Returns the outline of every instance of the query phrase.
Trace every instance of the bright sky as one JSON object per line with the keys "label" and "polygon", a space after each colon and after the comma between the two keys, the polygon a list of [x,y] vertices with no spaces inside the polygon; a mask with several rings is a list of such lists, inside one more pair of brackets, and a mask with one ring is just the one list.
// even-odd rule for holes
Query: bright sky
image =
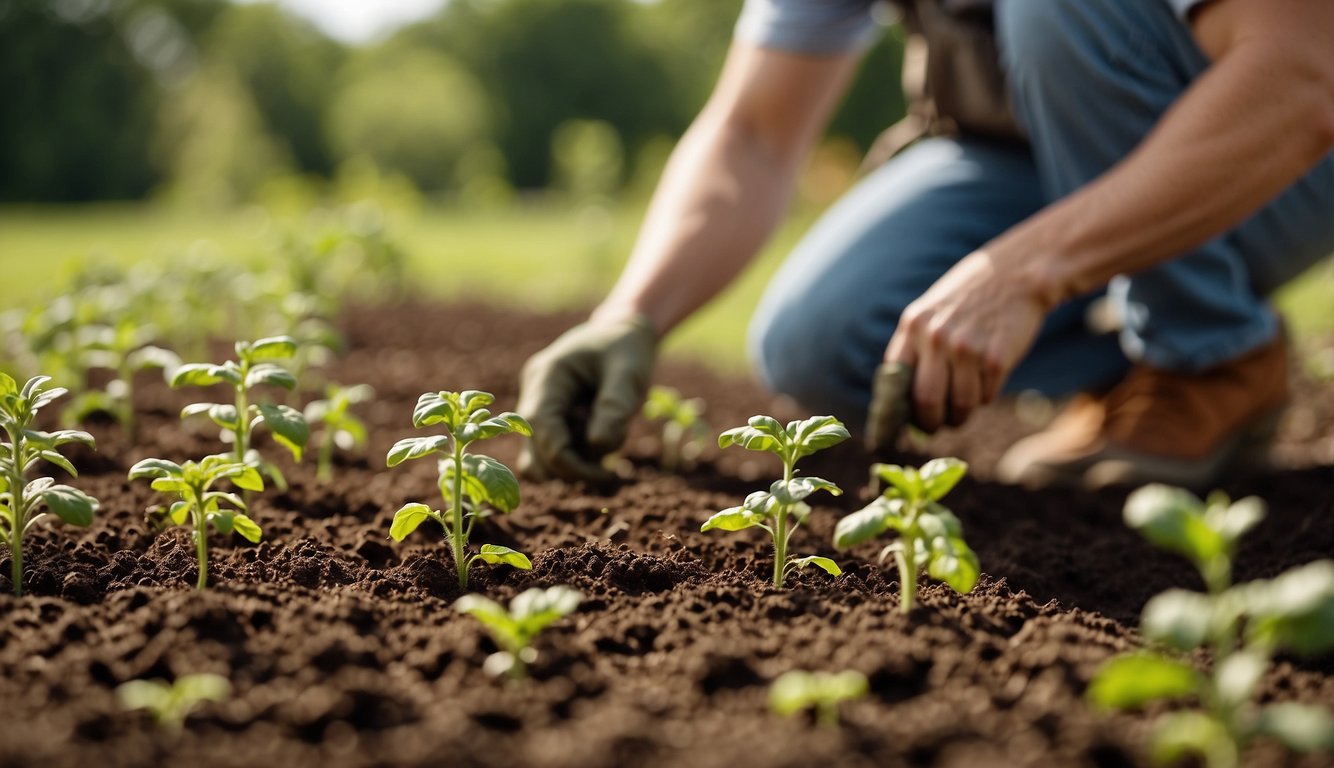
{"label": "bright sky", "polygon": [[[328,34],[346,42],[359,43],[381,36],[400,26],[429,16],[440,8],[446,0],[278,0],[279,4],[300,15],[308,18]],[[252,2],[256,0],[237,0],[241,2]]]}

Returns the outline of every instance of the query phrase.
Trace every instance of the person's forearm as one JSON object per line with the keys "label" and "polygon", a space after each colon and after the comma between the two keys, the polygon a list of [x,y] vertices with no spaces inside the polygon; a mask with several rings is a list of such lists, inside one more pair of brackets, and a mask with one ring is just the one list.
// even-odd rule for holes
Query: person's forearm
{"label": "person's forearm", "polygon": [[1269,41],[1243,42],[1218,61],[1180,100],[1135,152],[1096,181],[1005,233],[983,249],[1002,271],[1018,275],[1049,306],[1106,284],[1114,276],[1144,269],[1174,257],[1235,226],[1297,180],[1334,148],[1334,98],[1329,75]]}
{"label": "person's forearm", "polygon": [[724,120],[706,113],[697,120],[673,153],[652,200],[629,262],[614,288],[594,313],[594,319],[612,319],[637,314],[647,316],[661,336],[724,288],[752,258],[781,219],[789,197],[795,170],[745,134],[745,130],[728,126]]}

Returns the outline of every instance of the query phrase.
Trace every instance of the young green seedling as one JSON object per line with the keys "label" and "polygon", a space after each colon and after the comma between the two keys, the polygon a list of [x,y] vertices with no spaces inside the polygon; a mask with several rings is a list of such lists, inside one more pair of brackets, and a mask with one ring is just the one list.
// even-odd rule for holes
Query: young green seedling
{"label": "young green seedling", "polygon": [[317,468],[317,478],[322,482],[331,481],[333,474],[332,459],[335,446],[349,451],[365,443],[367,435],[365,424],[349,411],[352,405],[368,401],[374,396],[374,390],[366,384],[346,387],[330,383],[326,388],[326,399],[311,401],[304,410],[304,417],[309,425],[321,425],[322,431],[319,441]]}
{"label": "young green seedling", "polygon": [[129,480],[151,478],[153,490],[176,495],[177,499],[168,508],[167,516],[176,525],[191,524],[197,552],[198,570],[197,588],[201,590],[207,587],[207,538],[209,526],[224,535],[235,533],[252,542],[258,542],[262,536],[261,528],[245,514],[247,507],[244,499],[233,493],[213,489],[213,485],[224,479],[244,490],[262,492],[264,485],[256,467],[236,461],[229,455],[210,455],[199,462],[187,461],[183,464],[150,457],[137,463],[129,470]]}
{"label": "young green seedling", "polygon": [[182,409],[181,418],[204,413],[222,429],[225,437],[233,443],[235,460],[257,468],[269,476],[280,489],[287,488],[285,478],[275,465],[264,460],[251,444],[252,429],[262,423],[268,427],[275,440],[287,448],[298,463],[309,438],[309,426],[301,413],[286,405],[252,401],[252,389],[262,385],[276,385],[291,391],[296,385],[295,376],[272,361],[292,358],[297,352],[297,343],[289,337],[280,336],[260,339],[254,342],[239,341],[234,345],[238,361],[226,361],[222,364],[186,364],[177,369],[170,381],[172,387],[189,386],[209,386],[224,382],[234,390],[234,403],[194,403]]}
{"label": "young green seedling", "polygon": [[97,412],[107,412],[120,424],[128,441],[133,442],[136,436],[133,387],[135,373],[152,368],[174,371],[180,360],[173,352],[150,344],[157,334],[151,325],[141,324],[127,315],[113,325],[93,325],[80,328],[76,335],[77,353],[84,369],[101,368],[115,371],[115,377],[107,383],[103,390],[88,390],[77,395],[65,413],[65,418],[76,423]]}
{"label": "young green seedling", "polygon": [[547,627],[575,610],[583,599],[583,594],[567,586],[555,586],[546,589],[532,588],[513,598],[508,609],[489,599],[476,595],[465,595],[454,603],[457,610],[472,615],[486,627],[501,650],[489,656],[484,663],[484,671],[494,676],[507,675],[513,679],[523,678],[527,666],[537,659],[537,651],[531,647],[532,640]]}
{"label": "young green seedling", "polygon": [[84,431],[62,430],[48,433],[35,428],[34,421],[38,410],[67,392],[62,388],[43,389],[50,377],[40,376],[29,379],[21,389],[9,374],[0,373],[0,426],[4,429],[6,442],[0,444],[0,535],[10,553],[12,587],[16,596],[22,594],[23,554],[23,538],[29,529],[50,512],[69,524],[85,527],[91,523],[98,506],[97,500],[70,486],[58,484],[50,477],[41,477],[28,481],[26,475],[42,462],[50,463],[77,477],[76,469],[57,449],[72,442],[94,447],[94,438]]}
{"label": "young green seedling", "polygon": [[469,555],[468,544],[474,523],[492,510],[510,513],[521,501],[518,480],[505,465],[491,457],[466,451],[473,442],[511,433],[531,436],[532,430],[527,421],[515,413],[505,412],[493,416],[487,408],[494,400],[492,394],[473,390],[458,392],[445,391],[421,394],[414,410],[413,423],[418,429],[439,424],[447,431],[445,435],[401,439],[387,453],[387,466],[393,467],[407,460],[440,453],[438,485],[449,509],[444,513],[421,503],[408,503],[395,513],[389,536],[400,542],[427,519],[435,520],[442,526],[450,543],[461,589],[466,589],[469,569],[478,560],[493,564],[506,564],[525,570],[531,570],[531,563],[526,555],[505,546],[483,545],[479,554]]}
{"label": "young green seedling", "polygon": [[[1313,656],[1334,648],[1334,561],[1322,560],[1292,569],[1273,578],[1233,586],[1230,579],[1237,540],[1265,516],[1263,501],[1251,496],[1235,502],[1217,491],[1204,502],[1185,490],[1152,484],[1130,494],[1125,507],[1125,522],[1158,547],[1184,556],[1197,568],[1206,586],[1206,594],[1173,588],[1152,598],[1143,609],[1140,632],[1157,647],[1115,658],[1098,671],[1086,694],[1100,708],[1134,709],[1153,701],[1195,699],[1202,709],[1173,712],[1159,719],[1150,738],[1150,754],[1158,762],[1170,762],[1189,755],[1199,756],[1210,768],[1236,767],[1246,745],[1257,736],[1268,736],[1297,751],[1334,750],[1334,721],[1325,709],[1290,702],[1257,706],[1254,698],[1276,652]],[[1183,655],[1203,647],[1212,655],[1212,670],[1201,674]]]}
{"label": "young green seedling", "polygon": [[807,709],[815,709],[817,722],[826,726],[838,726],[839,705],[843,702],[863,698],[869,691],[868,679],[861,673],[852,669],[836,673],[793,670],[780,675],[771,685],[769,700],[771,711],[781,716],[789,717]]}
{"label": "young green seedling", "polygon": [[979,560],[963,539],[961,523],[956,516],[939,502],[967,473],[967,464],[955,458],[938,458],[926,462],[920,469],[884,464],[873,464],[872,476],[886,483],[886,490],[866,507],[840,520],[835,529],[834,546],[841,550],[863,543],[893,529],[898,538],[881,551],[880,560],[892,553],[898,567],[901,590],[901,611],[906,614],[915,607],[919,573],[924,568],[932,578],[943,581],[959,593],[967,593],[974,587],[980,574]]}
{"label": "young green seedling", "polygon": [[746,426],[729,429],[721,434],[718,441],[720,448],[738,445],[750,450],[769,452],[777,456],[783,464],[783,478],[773,483],[768,491],[757,491],[748,495],[742,505],[725,509],[713,515],[701,527],[701,531],[716,529],[735,531],[759,527],[771,535],[774,546],[773,584],[781,588],[791,570],[814,565],[836,577],[843,572],[832,559],[817,556],[789,558],[788,545],[793,531],[808,518],[811,510],[804,500],[816,491],[823,490],[837,496],[843,492],[833,483],[817,477],[798,477],[795,467],[797,460],[850,438],[847,429],[833,416],[817,416],[801,421],[792,421],[785,427],[769,416],[752,416]]}
{"label": "young green seedling", "polygon": [[702,417],[705,402],[699,398],[684,399],[677,389],[656,385],[649,390],[642,412],[646,419],[663,421],[661,464],[664,470],[671,472],[690,467],[701,452],[704,436],[709,432],[709,427]]}
{"label": "young green seedling", "polygon": [[117,686],[116,695],[122,707],[129,710],[148,709],[157,725],[173,731],[180,730],[186,718],[199,704],[209,701],[221,701],[231,694],[231,685],[227,679],[218,675],[205,673],[185,675],[171,683],[161,680],[133,680]]}

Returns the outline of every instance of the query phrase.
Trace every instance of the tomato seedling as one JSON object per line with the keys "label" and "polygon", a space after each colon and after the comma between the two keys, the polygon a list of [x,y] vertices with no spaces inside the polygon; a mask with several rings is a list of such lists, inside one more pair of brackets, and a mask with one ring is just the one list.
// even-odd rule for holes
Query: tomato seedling
{"label": "tomato seedling", "polygon": [[789,717],[807,709],[815,709],[817,722],[826,726],[837,726],[839,717],[839,706],[842,702],[855,700],[864,697],[869,691],[868,679],[861,673],[852,669],[835,673],[792,670],[781,675],[771,684],[769,698],[770,709],[776,714]]}
{"label": "tomato seedling", "polygon": [[804,500],[817,491],[823,490],[837,496],[843,492],[833,483],[817,477],[797,477],[796,466],[797,460],[850,438],[847,429],[833,416],[819,416],[783,425],[771,417],[759,415],[750,418],[747,425],[724,431],[717,440],[721,449],[735,444],[750,450],[773,453],[783,464],[783,478],[773,483],[768,491],[757,491],[748,495],[741,506],[728,508],[714,514],[701,527],[701,532],[716,529],[731,531],[760,528],[768,532],[773,539],[774,551],[773,584],[781,588],[791,570],[814,565],[837,577],[843,572],[833,560],[818,556],[791,558],[788,554],[788,545],[793,531],[808,518],[811,510]]}
{"label": "tomato seedling", "polygon": [[547,627],[575,610],[583,599],[583,594],[567,586],[555,586],[546,589],[532,588],[512,598],[508,609],[489,599],[478,595],[465,595],[454,603],[457,610],[472,615],[486,627],[501,650],[489,656],[484,663],[484,671],[494,676],[506,675],[514,679],[523,678],[527,666],[537,659],[537,651],[530,644]]}
{"label": "tomato seedling", "polygon": [[83,369],[101,368],[113,371],[116,376],[101,390],[89,390],[78,394],[65,412],[65,418],[74,422],[82,421],[93,413],[104,412],[111,415],[121,426],[128,442],[133,443],[136,437],[133,387],[135,373],[152,368],[174,371],[181,361],[172,351],[150,344],[157,334],[151,325],[141,324],[127,315],[113,325],[94,325],[80,328],[76,336],[77,348],[74,353],[79,357]]}
{"label": "tomato seedling", "polygon": [[702,451],[703,441],[709,430],[708,424],[703,420],[704,402],[701,398],[683,398],[677,389],[661,386],[653,386],[649,391],[641,413],[646,419],[662,422],[662,443],[661,466],[665,471],[672,472],[691,467]]}
{"label": "tomato seedling", "polygon": [[[1334,648],[1334,561],[1322,560],[1288,570],[1274,578],[1233,585],[1231,575],[1237,540],[1265,516],[1264,502],[1253,496],[1234,502],[1217,491],[1205,501],[1182,489],[1151,484],[1130,494],[1124,509],[1125,522],[1157,547],[1183,556],[1195,566],[1206,586],[1205,594],[1174,588],[1155,596],[1146,604],[1141,617],[1141,633],[1157,647],[1115,658],[1098,671],[1086,692],[1090,701],[1101,708],[1133,709],[1155,701],[1196,699],[1202,709],[1177,711],[1160,717],[1150,737],[1150,756],[1162,763],[1196,755],[1212,768],[1236,767],[1247,744],[1259,735],[1272,738],[1297,751],[1334,750],[1334,721],[1324,708],[1293,703],[1257,705],[1254,698],[1276,652],[1312,657]],[[1203,674],[1183,655],[1201,648],[1210,650],[1213,669]]]}
{"label": "tomato seedling", "polygon": [[76,430],[42,431],[35,428],[34,421],[39,410],[67,392],[64,388],[44,389],[50,377],[40,376],[29,379],[21,389],[9,374],[0,373],[0,419],[7,441],[0,445],[0,533],[10,553],[12,587],[16,596],[22,594],[23,554],[23,538],[27,531],[50,512],[66,523],[82,527],[89,526],[98,507],[97,500],[70,486],[58,484],[50,477],[39,477],[30,481],[25,478],[29,472],[43,462],[50,463],[77,477],[77,470],[58,450],[63,444],[78,443],[93,447],[94,439],[88,433]]}
{"label": "tomato seedling", "polygon": [[209,526],[224,535],[237,534],[254,544],[262,538],[261,528],[246,515],[247,505],[242,497],[230,492],[214,490],[213,486],[220,481],[228,480],[237,487],[249,491],[263,491],[263,481],[256,467],[236,461],[230,455],[210,455],[199,462],[187,461],[182,464],[155,458],[143,459],[129,470],[129,479],[151,479],[153,490],[176,495],[177,499],[167,509],[167,517],[176,525],[190,524],[197,551],[198,567],[197,588],[203,590],[207,585],[207,538]]}
{"label": "tomato seedling", "polygon": [[161,680],[135,680],[124,683],[117,687],[116,695],[122,707],[129,710],[148,710],[157,725],[175,731],[180,730],[187,716],[202,703],[222,701],[231,694],[231,686],[228,680],[220,675],[204,673],[182,676],[171,683]]}
{"label": "tomato seedling", "polygon": [[366,443],[367,431],[363,422],[349,411],[352,405],[369,401],[375,392],[368,384],[345,387],[330,383],[326,388],[325,399],[309,402],[304,410],[304,417],[309,425],[318,425],[323,429],[319,438],[317,460],[317,478],[322,482],[331,481],[333,474],[333,449],[338,447],[349,451]]}
{"label": "tomato seedling", "polygon": [[435,520],[442,526],[450,543],[461,589],[466,589],[470,567],[478,560],[493,564],[507,564],[523,570],[531,570],[531,563],[526,555],[510,548],[496,545],[483,545],[479,554],[468,554],[470,535],[477,520],[490,514],[491,508],[503,513],[510,513],[520,502],[520,489],[517,479],[508,467],[492,457],[468,452],[468,447],[477,441],[513,433],[531,437],[531,427],[525,419],[511,411],[494,415],[485,407],[494,401],[492,394],[474,390],[459,392],[440,391],[421,395],[413,412],[413,423],[418,429],[440,424],[447,432],[443,435],[406,438],[398,441],[387,454],[387,466],[393,467],[407,460],[440,453],[438,486],[449,508],[445,514],[422,503],[409,503],[395,512],[389,536],[400,542],[427,519]]}
{"label": "tomato seedling", "polygon": [[957,516],[938,502],[967,474],[967,463],[955,458],[937,458],[924,463],[920,469],[888,464],[873,464],[871,476],[887,484],[884,492],[864,508],[840,520],[835,529],[834,546],[841,550],[860,544],[892,529],[898,537],[880,552],[881,561],[892,553],[896,562],[900,579],[902,613],[908,613],[915,607],[919,573],[923,568],[933,578],[944,582],[959,593],[967,593],[975,586],[980,574],[979,560],[963,539],[962,526]]}
{"label": "tomato seedling", "polygon": [[220,365],[201,363],[186,364],[176,370],[170,381],[171,387],[204,386],[225,383],[234,390],[234,403],[196,403],[186,406],[181,413],[182,419],[204,413],[223,430],[224,440],[232,442],[235,460],[257,468],[269,476],[281,490],[287,487],[286,480],[277,466],[263,459],[251,446],[252,428],[262,423],[268,427],[275,440],[287,448],[298,463],[309,438],[309,426],[301,413],[286,405],[251,401],[253,388],[263,385],[275,385],[291,391],[296,385],[295,376],[272,361],[292,358],[297,352],[297,343],[287,335],[260,339],[254,342],[238,341],[235,345],[237,361],[226,361]]}

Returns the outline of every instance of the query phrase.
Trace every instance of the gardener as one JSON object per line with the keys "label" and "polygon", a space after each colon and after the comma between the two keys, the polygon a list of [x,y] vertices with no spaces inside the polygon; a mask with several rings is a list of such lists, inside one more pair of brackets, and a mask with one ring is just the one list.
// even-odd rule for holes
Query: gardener
{"label": "gardener", "polygon": [[[873,379],[882,363],[912,365],[912,420],[925,431],[959,423],[1000,393],[1034,389],[1052,397],[1078,393],[1048,429],[1013,446],[997,468],[1003,479],[1032,485],[1164,481],[1207,485],[1274,415],[1287,398],[1285,341],[1267,295],[1334,250],[1334,3],[1309,0],[999,0],[993,19],[1010,106],[1025,141],[993,136],[985,115],[950,135],[922,139],[867,176],[818,222],[775,277],[752,322],[750,349],[764,383],[809,407],[860,425],[872,404]],[[727,285],[778,225],[800,166],[840,98],[875,28],[870,0],[748,0],[715,92],[676,149],[662,177],[628,266],[592,316],[531,359],[524,372],[519,409],[532,420],[536,435],[523,462],[529,475],[595,479],[607,476],[596,458],[619,447],[648,383],[657,340]],[[987,0],[918,0],[909,19],[991,16]],[[1120,334],[1094,334],[1085,321],[1091,301],[1105,295],[1122,320]],[[566,418],[582,403],[593,402],[586,436],[572,437]]]}

